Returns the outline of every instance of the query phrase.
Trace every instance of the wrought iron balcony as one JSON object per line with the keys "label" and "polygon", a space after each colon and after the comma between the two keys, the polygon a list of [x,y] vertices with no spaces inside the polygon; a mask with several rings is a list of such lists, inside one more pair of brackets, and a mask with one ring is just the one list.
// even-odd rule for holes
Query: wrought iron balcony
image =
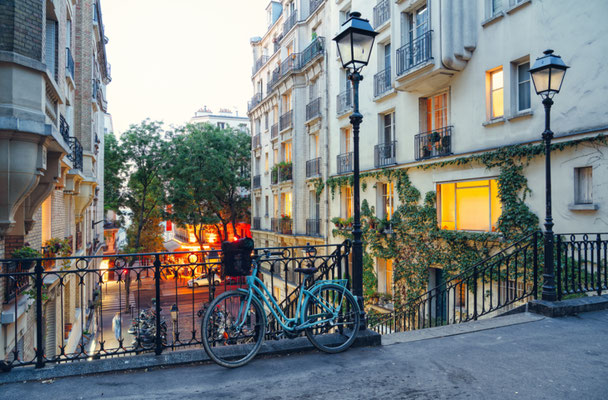
{"label": "wrought iron balcony", "polygon": [[345,91],[337,95],[337,115],[343,114],[353,109],[353,93],[350,88]]}
{"label": "wrought iron balcony", "polygon": [[306,222],[306,235],[309,236],[320,236],[320,230],[321,220],[317,218],[313,219],[307,219]]}
{"label": "wrought iron balcony", "polygon": [[3,273],[8,274],[15,274],[11,276],[3,277],[1,284],[5,284],[4,293],[4,302],[8,303],[30,287],[30,284],[34,281],[27,273],[34,269],[36,263],[32,261],[11,260],[1,264],[0,265]]}
{"label": "wrought iron balcony", "polygon": [[255,149],[259,147],[261,147],[261,139],[260,134],[259,134],[252,136],[252,148]]}
{"label": "wrought iron balcony", "polygon": [[307,104],[306,109],[306,121],[309,121],[316,117],[320,116],[321,104],[321,99],[320,97],[313,100],[309,103]]}
{"label": "wrought iron balcony", "polygon": [[279,233],[284,234],[292,234],[292,227],[293,223],[292,219],[287,219],[281,218],[279,222]]}
{"label": "wrought iron balcony", "polygon": [[298,65],[299,53],[291,53],[286,59],[282,61],[279,67],[280,71],[280,75],[279,79],[284,76],[288,74],[292,71],[298,68]]}
{"label": "wrought iron balcony", "polygon": [[396,141],[392,141],[392,142],[381,144],[375,146],[374,158],[375,166],[376,168],[391,165],[396,163]]}
{"label": "wrought iron balcony", "polygon": [[290,162],[288,163],[279,164],[278,171],[278,180],[279,182],[283,182],[292,180],[293,164]]}
{"label": "wrought iron balcony", "polygon": [[281,115],[280,118],[279,123],[279,127],[280,131],[282,131],[292,127],[292,118],[293,110],[289,110],[289,111]]}
{"label": "wrought iron balcony", "polygon": [[276,123],[271,126],[271,140],[276,138],[278,137],[279,129],[279,123]]}
{"label": "wrought iron balcony", "polygon": [[285,36],[297,22],[297,10],[294,9],[289,17],[287,17],[283,25],[283,36]]}
{"label": "wrought iron balcony", "polygon": [[69,74],[73,81],[74,79],[74,62],[73,58],[71,54],[71,51],[69,47],[66,47],[66,70]]}
{"label": "wrought iron balcony", "polygon": [[313,14],[325,0],[310,0],[309,3],[309,16]]}
{"label": "wrought iron balcony", "polygon": [[436,157],[449,155],[452,154],[451,149],[451,139],[453,126],[448,126],[443,128],[425,132],[415,135],[415,160],[421,160]]}
{"label": "wrought iron balcony", "polygon": [[261,217],[253,217],[252,220],[252,229],[259,230],[261,229]]}
{"label": "wrought iron balcony", "polygon": [[69,137],[69,143],[71,152],[67,156],[70,161],[72,161],[74,169],[82,171],[83,165],[83,149],[78,139],[74,137]]}
{"label": "wrought iron balcony", "polygon": [[261,188],[261,175],[258,174],[258,175],[253,176],[252,182],[252,186],[254,190],[255,189]]}
{"label": "wrought iron balcony", "polygon": [[319,176],[321,175],[321,171],[320,167],[321,163],[321,159],[322,158],[318,157],[317,158],[310,160],[309,159],[306,163],[306,177],[308,178],[312,177]]}
{"label": "wrought iron balcony", "polygon": [[340,174],[348,173],[353,171],[353,153],[351,152],[347,152],[349,153],[344,153],[337,156],[337,173]]}
{"label": "wrought iron balcony", "polygon": [[406,73],[415,67],[424,63],[432,58],[431,43],[432,31],[431,29],[409,43],[406,44],[397,50],[397,75],[399,76]]}
{"label": "wrought iron balcony", "polygon": [[63,115],[60,115],[60,120],[59,129],[60,133],[66,144],[69,144],[70,140],[69,124],[67,122]]}
{"label": "wrought iron balcony", "polygon": [[389,67],[384,70],[374,75],[374,97],[378,97],[392,89],[391,80],[391,68]]}
{"label": "wrought iron balcony", "polygon": [[266,63],[269,59],[269,56],[265,55],[263,55],[257,59],[254,63],[254,65],[252,69],[252,75],[255,75]]}
{"label": "wrought iron balcony", "polygon": [[271,231],[277,233],[279,232],[280,222],[280,218],[273,217],[272,219],[271,217]]}
{"label": "wrought iron balcony", "polygon": [[260,92],[256,93],[255,93],[252,98],[248,103],[248,111],[250,111],[262,101],[262,93]]}
{"label": "wrought iron balcony", "polygon": [[374,29],[375,29],[382,25],[390,19],[390,0],[383,0],[376,5],[373,9],[373,25]]}
{"label": "wrought iron balcony", "polygon": [[93,79],[92,82],[92,99],[96,100],[98,95],[99,87],[99,82],[95,79]]}
{"label": "wrought iron balcony", "polygon": [[303,68],[315,58],[316,56],[324,53],[325,46],[324,41],[324,37],[316,37],[300,54],[299,59],[300,57],[298,68],[301,69]]}

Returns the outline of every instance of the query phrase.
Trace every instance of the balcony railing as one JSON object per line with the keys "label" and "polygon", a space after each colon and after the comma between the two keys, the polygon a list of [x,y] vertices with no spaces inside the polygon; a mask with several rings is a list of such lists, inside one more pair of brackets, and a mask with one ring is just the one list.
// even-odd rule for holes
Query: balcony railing
{"label": "balcony railing", "polygon": [[392,141],[392,142],[381,144],[375,146],[374,159],[376,168],[394,164],[396,163],[396,141]]}
{"label": "balcony railing", "polygon": [[276,218],[275,217],[271,218],[271,231],[277,233],[279,232],[280,224],[280,218]]}
{"label": "balcony railing", "polygon": [[279,123],[276,123],[271,126],[271,139],[274,139],[278,137],[279,129]]}
{"label": "balcony railing", "polygon": [[259,134],[252,136],[252,148],[255,149],[261,146],[261,139],[260,134]]}
{"label": "balcony railing", "polygon": [[320,236],[320,228],[321,220],[319,219],[307,219],[306,222],[306,235],[309,236]]}
{"label": "balcony railing", "polygon": [[11,260],[5,264],[4,269],[0,263],[0,273],[16,274],[3,279],[5,287],[4,292],[5,298],[2,300],[6,303],[8,303],[24,291],[29,288],[31,281],[34,281],[27,275],[22,275],[22,273],[27,273],[34,269],[35,263],[36,262],[30,261]]}
{"label": "balcony railing", "polygon": [[309,3],[309,16],[313,14],[325,0],[310,0]]}
{"label": "balcony railing", "polygon": [[306,177],[308,178],[318,176],[322,175],[321,174],[321,170],[320,166],[321,164],[321,159],[322,158],[318,157],[317,158],[310,160],[309,159],[306,163]]}
{"label": "balcony railing", "polygon": [[337,156],[337,173],[340,174],[348,173],[353,171],[353,153],[351,152],[347,152],[349,153],[344,153]]}
{"label": "balcony railing", "polygon": [[319,116],[320,116],[321,104],[321,99],[320,97],[313,100],[309,103],[307,104],[306,109],[306,120],[308,121]]}
{"label": "balcony railing", "polygon": [[269,56],[265,55],[263,55],[257,59],[254,63],[254,65],[252,69],[252,75],[255,75],[266,63],[269,59]]}
{"label": "balcony railing", "polygon": [[433,130],[415,135],[415,160],[421,160],[434,157],[450,155],[451,153],[451,139],[453,126],[448,126],[443,128]]}
{"label": "balcony railing", "polygon": [[93,79],[92,82],[92,99],[96,100],[98,95],[99,87],[99,82],[95,79]]}
{"label": "balcony railing", "polygon": [[287,17],[283,25],[283,36],[285,36],[297,22],[297,10],[294,9],[289,17]]}
{"label": "balcony railing", "polygon": [[353,93],[350,88],[345,91],[337,95],[337,115],[343,114],[353,109]]}
{"label": "balcony railing", "polygon": [[391,81],[391,68],[389,67],[384,70],[374,75],[374,97],[378,97],[387,92],[392,88]]}
{"label": "balcony railing", "polygon": [[299,58],[300,58],[298,67],[296,68],[302,69],[318,55],[323,54],[325,46],[324,43],[324,37],[317,37],[301,52]]}
{"label": "balcony railing", "polygon": [[261,229],[261,217],[253,217],[252,220],[252,229],[259,230]]}
{"label": "balcony railing", "polygon": [[250,111],[262,101],[262,93],[260,92],[257,93],[256,92],[248,103],[248,111]]}
{"label": "balcony railing", "polygon": [[292,127],[292,118],[293,110],[291,110],[281,115],[280,118],[279,122],[280,128],[279,126],[280,131],[282,131]]}
{"label": "balcony railing", "polygon": [[390,19],[390,0],[383,0],[376,5],[373,9],[373,28],[377,28],[383,24]]}
{"label": "balcony railing", "polygon": [[73,81],[75,75],[74,74],[74,62],[73,58],[71,54],[71,51],[69,47],[66,47],[66,70],[69,74]]}
{"label": "balcony railing", "polygon": [[69,143],[71,152],[67,156],[70,161],[72,161],[74,169],[82,171],[83,163],[83,149],[78,139],[74,137],[69,137]]}
{"label": "balcony railing", "polygon": [[430,30],[397,50],[397,75],[400,76],[406,73],[413,68],[426,62],[432,58],[431,43],[431,36],[432,30]]}
{"label": "balcony railing", "polygon": [[252,185],[253,189],[256,189],[261,187],[261,175],[254,175],[252,181]]}
{"label": "balcony railing", "polygon": [[66,143],[67,144],[69,144],[70,140],[70,132],[69,125],[63,115],[60,115],[60,119],[59,130],[61,135]]}
{"label": "balcony railing", "polygon": [[285,219],[281,218],[279,221],[279,233],[284,234],[292,234],[292,223],[293,223],[292,219]]}
{"label": "balcony railing", "polygon": [[282,77],[286,75],[292,71],[298,68],[299,53],[291,53],[287,58],[282,61],[279,67],[280,71],[280,77]]}
{"label": "balcony railing", "polygon": [[292,180],[292,177],[293,165],[290,161],[289,163],[283,163],[278,165],[278,180],[279,182],[283,182]]}

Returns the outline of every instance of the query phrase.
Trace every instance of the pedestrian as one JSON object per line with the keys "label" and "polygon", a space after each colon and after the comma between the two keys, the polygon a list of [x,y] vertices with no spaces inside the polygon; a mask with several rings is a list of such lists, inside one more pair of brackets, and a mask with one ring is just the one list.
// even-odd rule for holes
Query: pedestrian
{"label": "pedestrian", "polygon": [[122,339],[121,324],[121,319],[120,312],[116,312],[112,320],[112,328],[114,332],[115,337],[117,341],[121,341]]}

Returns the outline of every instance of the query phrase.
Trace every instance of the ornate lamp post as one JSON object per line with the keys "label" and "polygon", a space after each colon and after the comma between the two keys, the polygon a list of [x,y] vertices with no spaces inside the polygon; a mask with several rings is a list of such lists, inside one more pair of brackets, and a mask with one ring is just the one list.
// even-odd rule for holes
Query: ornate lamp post
{"label": "ornate lamp post", "polygon": [[352,269],[353,291],[358,300],[362,313],[363,309],[362,261],[363,257],[361,224],[360,219],[360,203],[359,128],[363,117],[359,110],[359,83],[363,78],[360,74],[360,70],[368,64],[376,33],[366,19],[362,19],[360,12],[351,12],[348,20],[343,23],[341,30],[333,40],[336,41],[339,55],[343,67],[349,71],[348,79],[352,82],[353,90],[353,112],[350,117],[350,121],[353,127],[354,187],[353,200],[354,204],[353,245],[353,265]]}
{"label": "ornate lamp post", "polygon": [[553,252],[554,246],[551,194],[551,178],[550,155],[551,140],[553,137],[553,133],[550,129],[550,109],[553,104],[552,98],[555,94],[559,93],[565,74],[567,67],[561,57],[553,54],[553,50],[546,50],[543,57],[538,58],[530,70],[531,77],[535,88],[536,93],[542,97],[545,110],[545,129],[541,136],[545,142],[546,191],[546,211],[544,241],[544,253],[545,261],[543,275],[543,285],[542,300],[556,301],[556,294],[554,270],[554,256]]}

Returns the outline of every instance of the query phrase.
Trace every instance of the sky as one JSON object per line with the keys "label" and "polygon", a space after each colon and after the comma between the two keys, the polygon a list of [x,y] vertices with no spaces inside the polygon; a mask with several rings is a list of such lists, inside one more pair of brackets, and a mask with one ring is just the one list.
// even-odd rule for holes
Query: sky
{"label": "sky", "polygon": [[251,71],[253,57],[249,41],[251,37],[263,35],[267,29],[265,8],[270,0],[101,0],[102,16],[106,35],[109,40],[106,49],[111,69],[112,81],[107,88],[108,111],[112,116],[115,134],[119,134],[127,130],[131,124],[136,124],[147,118],[164,121],[167,127],[187,123],[197,110],[205,105],[217,112],[221,108],[238,109],[239,115],[246,116],[247,101],[252,96]]}

